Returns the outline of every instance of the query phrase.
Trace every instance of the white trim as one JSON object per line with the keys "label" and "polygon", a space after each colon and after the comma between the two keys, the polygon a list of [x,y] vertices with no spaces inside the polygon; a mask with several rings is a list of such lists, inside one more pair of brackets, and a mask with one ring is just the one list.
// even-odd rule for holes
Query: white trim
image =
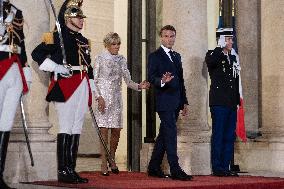
{"label": "white trim", "polygon": [[21,54],[21,47],[20,47],[17,45],[14,46],[18,49],[17,50],[16,52],[12,51],[11,46],[12,45],[0,45],[0,51],[4,52],[8,52],[12,53]]}

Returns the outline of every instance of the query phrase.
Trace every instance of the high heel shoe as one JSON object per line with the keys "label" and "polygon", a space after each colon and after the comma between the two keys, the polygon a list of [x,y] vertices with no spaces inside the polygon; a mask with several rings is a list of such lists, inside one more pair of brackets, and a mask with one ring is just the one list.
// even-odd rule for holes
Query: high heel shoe
{"label": "high heel shoe", "polygon": [[116,168],[111,168],[112,173],[117,174],[119,174],[119,170],[117,166]]}
{"label": "high heel shoe", "polygon": [[108,166],[106,164],[105,167],[102,163],[101,168],[101,175],[105,176],[109,176]]}
{"label": "high heel shoe", "polygon": [[109,166],[111,168],[111,172],[115,174],[119,174],[119,170],[117,166],[113,167],[112,168],[110,163]]}
{"label": "high heel shoe", "polygon": [[109,173],[107,172],[101,172],[101,175],[105,176],[109,176]]}

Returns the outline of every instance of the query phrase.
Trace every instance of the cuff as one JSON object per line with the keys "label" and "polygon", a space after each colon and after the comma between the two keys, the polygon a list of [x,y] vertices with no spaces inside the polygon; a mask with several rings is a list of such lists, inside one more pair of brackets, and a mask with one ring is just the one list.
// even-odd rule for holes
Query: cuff
{"label": "cuff", "polygon": [[161,82],[161,87],[164,87],[165,85],[166,84],[162,82],[162,79]]}

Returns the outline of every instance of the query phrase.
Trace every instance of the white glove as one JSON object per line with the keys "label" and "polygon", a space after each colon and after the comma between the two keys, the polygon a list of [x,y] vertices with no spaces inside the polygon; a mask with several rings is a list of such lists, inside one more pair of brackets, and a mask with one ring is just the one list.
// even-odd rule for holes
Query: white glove
{"label": "white glove", "polygon": [[29,90],[30,88],[30,86],[32,82],[32,72],[30,67],[23,67],[23,71],[28,87]]}
{"label": "white glove", "polygon": [[69,69],[68,69],[62,65],[58,65],[54,68],[54,72],[58,74],[69,74]]}
{"label": "white glove", "polygon": [[224,48],[227,44],[225,40],[225,36],[223,35],[222,34],[218,40],[218,41],[217,45],[222,48]]}
{"label": "white glove", "polygon": [[54,72],[58,74],[70,73],[69,72],[67,68],[66,68],[62,65],[60,65],[55,62],[49,58],[46,58],[42,63],[39,68],[39,69],[43,71]]}
{"label": "white glove", "polygon": [[93,92],[95,91],[95,84],[93,79],[89,79],[89,82],[92,93]]}

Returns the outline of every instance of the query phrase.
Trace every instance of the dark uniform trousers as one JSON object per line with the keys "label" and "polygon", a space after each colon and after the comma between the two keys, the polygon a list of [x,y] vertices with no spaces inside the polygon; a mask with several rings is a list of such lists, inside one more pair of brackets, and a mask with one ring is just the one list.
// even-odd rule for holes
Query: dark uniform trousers
{"label": "dark uniform trousers", "polygon": [[212,168],[213,172],[226,171],[228,171],[229,165],[232,158],[234,148],[236,121],[237,116],[236,109],[226,106],[211,106],[210,108],[212,120],[212,127],[211,150],[211,158]]}

